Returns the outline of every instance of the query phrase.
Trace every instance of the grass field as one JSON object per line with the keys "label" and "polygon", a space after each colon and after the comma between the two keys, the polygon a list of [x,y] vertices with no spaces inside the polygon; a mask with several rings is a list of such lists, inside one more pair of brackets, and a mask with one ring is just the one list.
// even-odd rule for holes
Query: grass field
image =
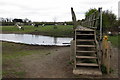
{"label": "grass field", "polygon": [[41,26],[37,27],[29,26],[24,26],[24,30],[19,30],[17,27],[13,26],[0,26],[1,27],[3,28],[1,28],[0,29],[2,29],[2,32],[5,33],[20,33],[35,34],[46,35],[50,36],[61,37],[71,37],[73,33],[73,26],[71,25],[65,25],[67,26],[61,25],[57,25],[55,29],[54,27],[56,26],[52,25],[47,25],[43,27]]}
{"label": "grass field", "polygon": [[117,36],[110,36],[109,35],[108,40],[111,41],[112,45],[116,47],[120,47],[120,45],[119,41],[120,35],[115,35]]}

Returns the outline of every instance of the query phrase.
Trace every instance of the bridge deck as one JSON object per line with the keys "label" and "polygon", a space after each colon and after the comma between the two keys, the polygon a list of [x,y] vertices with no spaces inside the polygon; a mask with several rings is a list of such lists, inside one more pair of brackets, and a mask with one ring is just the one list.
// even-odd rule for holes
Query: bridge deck
{"label": "bridge deck", "polygon": [[77,26],[76,29],[77,30],[84,30],[87,31],[85,30],[89,31],[93,31],[95,30],[85,27],[81,26]]}

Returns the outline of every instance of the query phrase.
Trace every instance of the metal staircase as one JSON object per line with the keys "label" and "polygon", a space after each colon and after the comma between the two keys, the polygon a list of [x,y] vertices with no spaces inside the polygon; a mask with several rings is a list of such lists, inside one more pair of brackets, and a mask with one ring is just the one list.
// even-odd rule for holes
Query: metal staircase
{"label": "metal staircase", "polygon": [[96,35],[95,30],[89,29],[75,29],[75,53],[74,64],[74,68],[73,73],[76,74],[91,75],[102,75],[100,68],[99,61],[97,53],[96,37]]}

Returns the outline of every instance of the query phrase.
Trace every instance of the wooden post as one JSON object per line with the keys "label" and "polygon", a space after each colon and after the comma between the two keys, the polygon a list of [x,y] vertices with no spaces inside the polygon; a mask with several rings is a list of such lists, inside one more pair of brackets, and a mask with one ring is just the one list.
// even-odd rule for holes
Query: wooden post
{"label": "wooden post", "polygon": [[77,67],[76,66],[75,61],[76,57],[75,59],[76,55],[75,57],[75,40],[72,40],[71,43],[70,49],[71,47],[70,56],[70,61],[73,62],[73,68]]}
{"label": "wooden post", "polygon": [[71,47],[70,56],[70,61],[73,61],[74,60],[75,52],[74,54],[75,50],[75,46],[74,48],[75,41],[73,39],[71,42],[70,49]]}
{"label": "wooden post", "polygon": [[71,11],[73,23],[73,29],[74,33],[73,36],[73,40],[75,40],[75,30],[77,26],[76,16],[74,11],[72,7],[71,6]]}
{"label": "wooden post", "polygon": [[111,73],[110,72],[110,56],[112,52],[111,43],[107,41],[108,39],[107,35],[106,37],[105,35],[103,40],[102,47],[102,53],[103,51],[102,59],[102,63],[106,68],[107,74]]}
{"label": "wooden post", "polygon": [[73,23],[74,28],[73,26],[74,30],[75,30],[77,26],[76,16],[74,11],[72,7],[71,6],[71,11]]}

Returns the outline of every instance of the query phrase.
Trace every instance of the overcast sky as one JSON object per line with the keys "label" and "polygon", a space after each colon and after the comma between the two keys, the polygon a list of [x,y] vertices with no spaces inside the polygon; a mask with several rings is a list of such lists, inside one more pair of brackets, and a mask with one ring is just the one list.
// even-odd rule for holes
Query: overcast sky
{"label": "overcast sky", "polygon": [[118,17],[118,1],[120,1],[120,0],[0,0],[0,17],[9,18],[23,18],[21,19],[27,18],[33,21],[54,21],[55,18],[57,22],[58,21],[70,21],[72,20],[71,15],[71,7],[73,7],[76,14],[77,19],[84,19],[84,15],[86,11],[89,11],[87,10],[91,8],[95,8],[102,7],[104,11],[105,10],[112,10],[112,12],[116,14]]}

